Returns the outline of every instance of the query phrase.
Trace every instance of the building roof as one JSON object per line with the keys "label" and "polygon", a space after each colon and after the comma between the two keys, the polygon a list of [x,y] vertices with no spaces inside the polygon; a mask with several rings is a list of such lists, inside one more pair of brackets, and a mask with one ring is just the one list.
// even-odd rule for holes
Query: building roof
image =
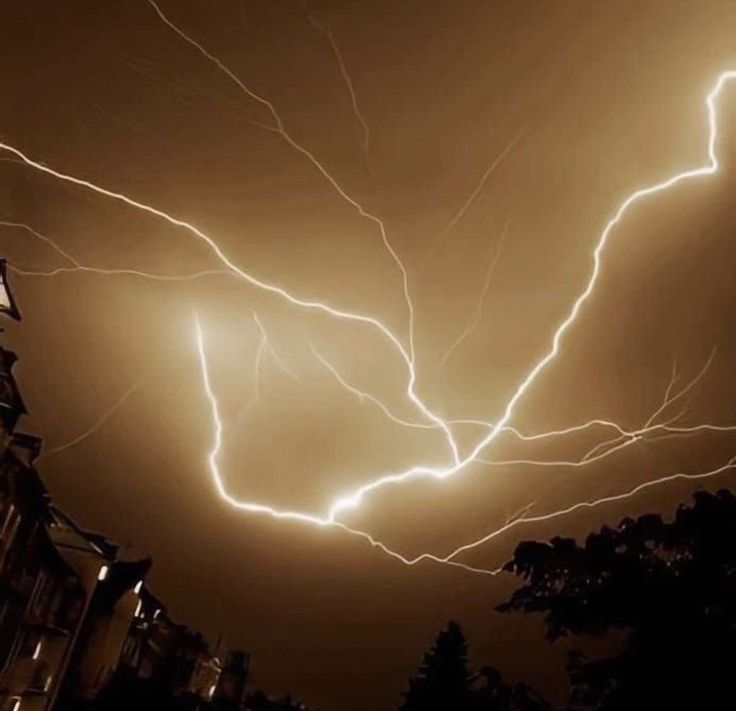
{"label": "building roof", "polygon": [[75,549],[80,551],[94,554],[109,560],[110,556],[106,555],[106,551],[93,540],[89,537],[74,523],[72,519],[57,508],[53,504],[50,508],[52,519],[50,531],[52,539],[56,545]]}

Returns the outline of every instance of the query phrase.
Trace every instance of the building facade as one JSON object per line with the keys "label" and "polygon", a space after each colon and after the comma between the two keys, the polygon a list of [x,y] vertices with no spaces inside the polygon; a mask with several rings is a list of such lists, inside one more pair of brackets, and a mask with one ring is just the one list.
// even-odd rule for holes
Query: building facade
{"label": "building facade", "polygon": [[[0,346],[0,711],[80,711],[90,709],[219,709],[242,709],[248,658],[243,652],[230,655],[223,675],[223,666],[202,635],[171,619],[162,603],[145,584],[152,560],[126,560],[117,546],[102,535],[85,530],[55,506],[34,464],[42,448],[41,440],[16,429],[26,409],[12,371],[17,356]],[[4,261],[0,259],[0,313],[20,321],[20,315],[8,287]]]}

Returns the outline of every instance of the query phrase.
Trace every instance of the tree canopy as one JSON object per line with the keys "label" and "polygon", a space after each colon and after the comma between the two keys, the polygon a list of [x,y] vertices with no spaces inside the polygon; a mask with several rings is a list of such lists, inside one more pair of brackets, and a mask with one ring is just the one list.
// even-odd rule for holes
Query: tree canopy
{"label": "tree canopy", "polygon": [[505,569],[522,577],[526,582],[498,610],[543,613],[548,638],[552,641],[564,636],[604,635],[616,629],[624,632],[624,646],[609,656],[591,661],[580,651],[570,654],[570,701],[573,708],[619,709],[658,708],[723,708],[723,699],[733,698],[732,669],[736,653],[736,497],[726,490],[713,494],[698,492],[691,506],[681,506],[670,523],[655,514],[624,520],[615,528],[604,527],[579,546],[573,539],[555,538],[548,542],[521,542]]}

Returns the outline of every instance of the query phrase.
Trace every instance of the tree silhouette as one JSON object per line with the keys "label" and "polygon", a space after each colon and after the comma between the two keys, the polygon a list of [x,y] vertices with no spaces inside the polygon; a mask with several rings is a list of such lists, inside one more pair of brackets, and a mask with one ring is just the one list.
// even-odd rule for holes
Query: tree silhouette
{"label": "tree silhouette", "polygon": [[589,536],[581,547],[573,539],[554,538],[548,543],[522,542],[505,568],[524,578],[526,582],[499,610],[543,613],[548,638],[553,641],[563,636],[604,635],[618,629],[625,639],[609,657],[591,660],[578,650],[569,655],[570,708],[597,709],[731,708],[734,704],[733,666],[736,655],[736,497],[726,490],[716,494],[696,493],[693,506],[681,506],[668,524],[658,514],[623,520],[616,529],[605,527]]}
{"label": "tree silhouette", "polygon": [[520,683],[513,686],[505,682],[496,668],[484,666],[475,675],[468,672],[467,645],[461,628],[456,622],[450,621],[446,630],[439,634],[433,648],[427,653],[416,677],[410,680],[409,688],[405,695],[401,711],[545,711],[551,708],[528,686]]}
{"label": "tree silhouette", "polygon": [[519,683],[512,685],[504,681],[499,671],[490,666],[483,666],[471,681],[471,699],[470,708],[474,711],[547,711],[553,708],[530,687],[524,683]]}
{"label": "tree silhouette", "polygon": [[467,660],[467,644],[461,628],[456,622],[450,621],[446,630],[440,632],[432,649],[426,653],[422,664],[416,677],[410,680],[408,691],[405,693],[401,711],[445,711],[449,709],[463,711],[469,708],[470,693]]}
{"label": "tree silhouette", "polygon": [[295,701],[288,695],[276,700],[269,698],[263,691],[257,691],[247,697],[245,704],[244,711],[309,711],[305,705]]}

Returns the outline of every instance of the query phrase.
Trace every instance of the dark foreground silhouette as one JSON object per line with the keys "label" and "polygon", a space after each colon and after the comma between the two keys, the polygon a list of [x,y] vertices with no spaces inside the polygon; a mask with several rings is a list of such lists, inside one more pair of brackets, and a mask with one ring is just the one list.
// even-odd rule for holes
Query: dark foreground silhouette
{"label": "dark foreground silhouette", "polygon": [[456,622],[450,622],[447,629],[441,632],[431,650],[427,653],[416,677],[411,680],[400,711],[471,711],[513,709],[533,711],[552,708],[523,683],[512,686],[504,682],[498,672],[493,667],[483,667],[476,673],[471,673],[468,668],[466,640],[460,627]]}
{"label": "dark foreground silhouette", "polygon": [[[572,636],[582,645],[587,637],[610,639],[610,654],[593,660],[579,649],[569,653],[568,676],[569,698],[567,709],[631,710],[636,709],[728,709],[736,707],[736,685],[733,678],[736,661],[736,496],[725,490],[713,494],[698,492],[691,506],[681,506],[669,522],[654,514],[624,520],[615,528],[604,527],[579,545],[572,539],[554,538],[548,542],[521,542],[505,569],[521,577],[525,584],[497,609],[502,612],[542,613],[549,642]],[[524,684],[508,685],[493,668],[469,673],[465,641],[459,626],[452,622],[438,637],[404,696],[402,711],[547,709],[552,708]]]}
{"label": "dark foreground silhouette", "polygon": [[259,691],[246,695],[244,699],[236,701],[221,698],[206,702],[193,693],[172,693],[168,685],[154,679],[142,680],[131,671],[121,667],[113,677],[103,693],[98,699],[86,703],[79,701],[69,703],[62,707],[64,711],[232,711],[308,711],[307,707],[288,696],[278,699],[274,699]]}

